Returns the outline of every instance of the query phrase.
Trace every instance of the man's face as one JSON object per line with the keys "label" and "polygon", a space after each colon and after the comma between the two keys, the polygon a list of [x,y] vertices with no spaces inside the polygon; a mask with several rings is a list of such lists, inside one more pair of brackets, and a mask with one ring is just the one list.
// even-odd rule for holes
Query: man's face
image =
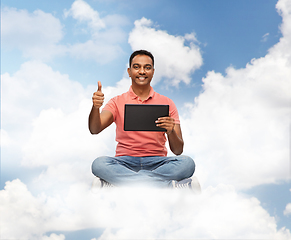
{"label": "man's face", "polygon": [[149,56],[145,55],[136,55],[132,60],[132,62],[130,68],[128,68],[128,73],[132,80],[132,84],[135,84],[141,86],[149,85],[153,77],[154,71],[152,60]]}

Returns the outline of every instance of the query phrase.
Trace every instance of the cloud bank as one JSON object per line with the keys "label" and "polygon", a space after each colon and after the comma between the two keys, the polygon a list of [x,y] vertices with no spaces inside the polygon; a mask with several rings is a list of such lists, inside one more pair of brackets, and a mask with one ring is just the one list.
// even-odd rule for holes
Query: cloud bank
{"label": "cloud bank", "polygon": [[[4,214],[10,216],[11,221],[3,223],[2,236],[26,237],[28,239],[54,239],[52,235],[48,236],[44,235],[45,232],[62,230],[66,231],[87,228],[105,228],[103,234],[97,239],[198,239],[275,239],[286,240],[291,238],[290,231],[284,228],[277,230],[275,220],[260,206],[260,202],[254,198],[245,198],[236,192],[232,186],[222,185],[215,188],[209,187],[200,196],[194,195],[188,192],[147,189],[116,189],[112,191],[104,189],[97,194],[92,194],[84,184],[71,185],[65,197],[49,197],[44,194],[34,198],[24,184],[18,180],[7,182],[5,189],[0,192],[1,206]],[[55,239],[63,239],[63,235],[54,235]],[[10,228],[12,220],[17,231]]]}
{"label": "cloud bank", "polygon": [[284,180],[290,179],[289,139],[291,90],[291,60],[290,55],[291,51],[290,22],[290,5],[285,1],[279,1],[277,5],[278,11],[283,16],[283,22],[281,26],[283,36],[277,44],[271,48],[266,56],[258,59],[254,59],[242,69],[236,69],[229,67],[226,71],[226,76],[210,71],[203,80],[203,92],[195,99],[194,103],[187,103],[183,119],[185,142],[189,144],[186,151],[194,155],[201,169],[201,173],[207,180],[207,185],[215,185],[219,183],[230,183],[239,188],[249,188],[253,186],[268,183],[273,183]]}

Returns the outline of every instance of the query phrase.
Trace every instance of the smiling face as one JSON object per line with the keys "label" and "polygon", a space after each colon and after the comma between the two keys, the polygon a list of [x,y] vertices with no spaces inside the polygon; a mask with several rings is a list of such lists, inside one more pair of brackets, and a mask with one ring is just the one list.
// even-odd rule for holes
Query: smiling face
{"label": "smiling face", "polygon": [[132,80],[132,85],[137,86],[149,86],[154,74],[154,69],[153,65],[152,60],[149,56],[145,55],[136,55],[132,60],[132,62],[130,68],[128,68],[128,73]]}

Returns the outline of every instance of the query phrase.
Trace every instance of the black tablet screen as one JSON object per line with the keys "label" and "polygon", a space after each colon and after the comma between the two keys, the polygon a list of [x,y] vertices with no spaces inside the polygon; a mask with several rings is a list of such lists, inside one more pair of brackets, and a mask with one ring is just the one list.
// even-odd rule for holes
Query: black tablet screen
{"label": "black tablet screen", "polygon": [[166,129],[158,127],[156,125],[155,121],[160,117],[169,116],[169,105],[159,105],[139,104],[125,104],[124,119],[124,130],[127,131],[161,131],[165,133]]}

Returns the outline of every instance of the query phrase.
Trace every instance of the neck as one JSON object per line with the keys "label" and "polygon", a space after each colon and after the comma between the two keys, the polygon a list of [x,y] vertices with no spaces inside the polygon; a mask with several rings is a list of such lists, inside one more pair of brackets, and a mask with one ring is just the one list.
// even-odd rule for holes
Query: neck
{"label": "neck", "polygon": [[140,99],[143,100],[147,99],[150,93],[151,88],[150,85],[142,86],[137,86],[133,84],[132,85],[132,89],[134,93],[138,96],[139,96]]}

